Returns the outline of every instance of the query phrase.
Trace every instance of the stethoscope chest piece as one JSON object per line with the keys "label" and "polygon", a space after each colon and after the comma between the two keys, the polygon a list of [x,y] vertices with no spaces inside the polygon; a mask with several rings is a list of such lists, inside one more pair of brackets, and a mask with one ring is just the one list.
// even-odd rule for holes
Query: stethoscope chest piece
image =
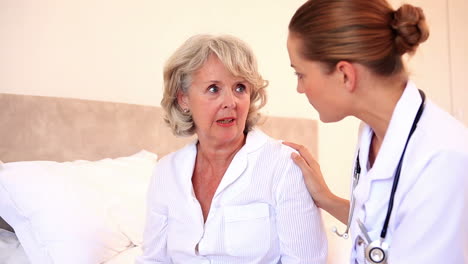
{"label": "stethoscope chest piece", "polygon": [[380,237],[379,239],[373,241],[371,240],[367,230],[363,223],[357,218],[358,225],[360,229],[362,234],[362,238],[364,238],[367,245],[364,251],[365,256],[367,263],[376,264],[383,264],[387,263],[387,259],[389,244],[385,242],[384,238]]}
{"label": "stethoscope chest piece", "polygon": [[379,239],[372,242],[366,247],[365,252],[366,258],[369,262],[370,263],[375,264],[379,264],[386,263],[387,259],[387,254],[389,246],[383,239]]}

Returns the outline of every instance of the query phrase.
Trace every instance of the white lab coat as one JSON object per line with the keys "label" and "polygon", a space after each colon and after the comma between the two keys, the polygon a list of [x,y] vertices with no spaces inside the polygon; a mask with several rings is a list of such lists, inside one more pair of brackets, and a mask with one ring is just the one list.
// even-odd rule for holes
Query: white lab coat
{"label": "white lab coat", "polygon": [[327,249],[327,242],[319,210],[314,204],[305,186],[301,172],[290,157],[292,149],[258,131],[253,131],[247,134],[246,143],[238,152],[233,159],[214,195],[208,217],[205,224],[199,203],[194,194],[191,180],[197,152],[195,142],[178,151],[167,156],[158,162],[148,194],[148,213],[144,239],[144,254],[136,261],[141,264],[160,263],[201,263],[222,264],[237,263],[241,264],[256,263],[268,264],[284,263],[326,263]]}
{"label": "white lab coat", "polygon": [[[389,245],[388,264],[410,263],[439,264],[445,263],[456,264],[468,264],[468,130],[459,122],[426,99],[426,106],[419,122],[406,150],[386,238]],[[409,82],[395,109],[379,153],[371,169],[368,165],[369,148],[373,132],[369,126],[365,126],[361,132],[358,147],[360,153],[361,175],[360,180],[355,190],[356,207],[351,225],[352,243],[351,263],[364,263],[364,244],[358,245],[358,236],[362,235],[355,218],[360,219],[366,227],[372,240],[379,239],[387,211],[389,199],[395,171],[415,116],[422,100],[414,84]]]}

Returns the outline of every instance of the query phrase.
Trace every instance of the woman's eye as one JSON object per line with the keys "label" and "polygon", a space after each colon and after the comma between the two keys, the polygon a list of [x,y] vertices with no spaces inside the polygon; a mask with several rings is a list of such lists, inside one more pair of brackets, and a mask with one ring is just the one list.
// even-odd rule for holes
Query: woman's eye
{"label": "woman's eye", "polygon": [[294,74],[296,75],[297,79],[302,79],[303,77],[304,76],[300,73],[296,72]]}
{"label": "woman's eye", "polygon": [[211,93],[215,93],[219,91],[219,89],[217,85],[213,84],[214,85],[210,85],[208,88],[208,91]]}
{"label": "woman's eye", "polygon": [[245,85],[243,84],[238,84],[235,89],[236,92],[240,93],[244,93],[246,90],[247,89]]}

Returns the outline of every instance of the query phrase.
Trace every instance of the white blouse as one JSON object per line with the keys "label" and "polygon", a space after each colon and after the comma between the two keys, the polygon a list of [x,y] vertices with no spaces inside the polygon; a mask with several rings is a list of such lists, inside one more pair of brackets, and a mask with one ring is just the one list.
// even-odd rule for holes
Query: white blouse
{"label": "white blouse", "polygon": [[247,134],[246,144],[236,154],[219,185],[213,198],[207,219],[205,224],[200,205],[194,194],[191,180],[197,152],[195,142],[165,157],[158,162],[148,193],[148,208],[142,256],[137,259],[138,264],[161,263],[220,263],[224,264],[235,263],[260,263],[264,264],[273,263],[326,263],[327,251],[327,243],[320,212],[313,202],[305,186],[300,168],[295,165],[290,157],[292,149],[269,137],[257,129]]}
{"label": "white blouse", "polygon": [[[457,264],[468,263],[468,150],[468,130],[460,122],[427,100],[423,113],[415,131],[409,142],[403,162],[399,181],[385,241],[389,244],[388,263],[394,264],[405,263],[414,263],[437,264],[444,263]],[[353,247],[350,263],[366,263],[364,259],[365,244],[359,242],[362,235],[357,223],[358,218],[363,222],[372,241],[378,239],[384,223],[396,168],[415,117],[422,100],[415,85],[409,82],[394,111],[381,148],[372,168],[368,168],[368,154],[373,132],[369,126],[363,128],[359,142],[361,171],[360,180],[354,192],[356,207],[351,227]]]}

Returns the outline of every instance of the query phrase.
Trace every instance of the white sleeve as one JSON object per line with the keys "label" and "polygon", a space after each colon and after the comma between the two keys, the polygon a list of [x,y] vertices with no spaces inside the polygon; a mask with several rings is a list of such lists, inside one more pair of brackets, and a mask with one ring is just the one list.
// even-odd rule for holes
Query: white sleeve
{"label": "white sleeve", "polygon": [[327,260],[327,241],[320,212],[314,203],[309,193],[306,188],[301,171],[291,160],[286,169],[281,177],[277,191],[277,206],[276,210],[277,216],[277,227],[281,253],[281,263],[286,264],[298,263],[317,264],[325,264]]}
{"label": "white sleeve", "polygon": [[143,239],[143,255],[136,259],[136,264],[147,264],[170,263],[170,259],[167,255],[167,207],[164,207],[158,204],[156,195],[157,191],[161,192],[161,188],[158,188],[157,179],[157,168],[153,175],[148,189],[147,200],[147,211],[146,222]]}
{"label": "white sleeve", "polygon": [[404,263],[421,263],[432,264],[446,263],[457,264],[468,263],[468,183],[468,156],[461,153],[440,153],[431,159],[422,172],[412,191],[407,194],[398,213],[398,225],[394,231],[389,251],[389,263],[393,264]]}

